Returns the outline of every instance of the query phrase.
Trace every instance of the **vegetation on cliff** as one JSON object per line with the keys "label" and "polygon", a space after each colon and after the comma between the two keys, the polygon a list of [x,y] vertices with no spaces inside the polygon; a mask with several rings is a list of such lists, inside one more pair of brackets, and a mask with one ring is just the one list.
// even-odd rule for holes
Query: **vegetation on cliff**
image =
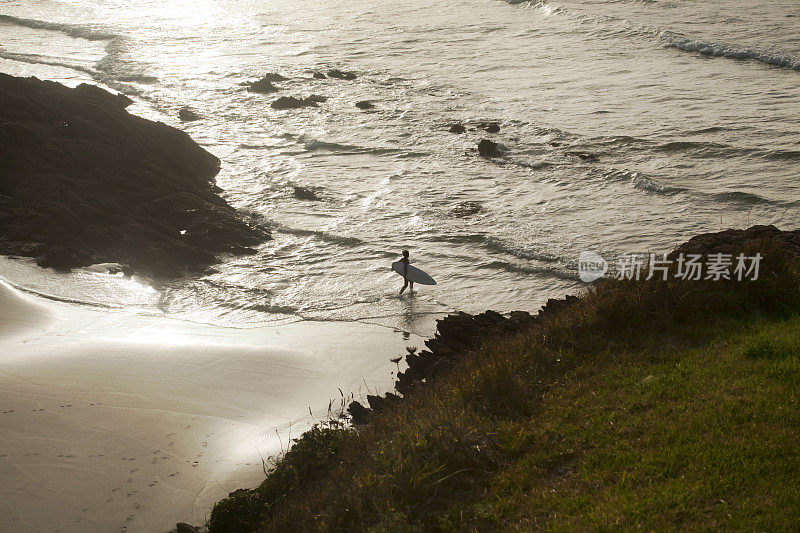
{"label": "vegetation on cliff", "polygon": [[19,78],[0,73],[0,254],[35,257],[41,266],[68,269],[96,263],[115,262],[145,274],[171,276],[188,271],[202,271],[222,253],[245,253],[268,236],[265,231],[247,224],[219,195],[214,179],[220,168],[219,160],[194,142],[184,131],[129,114],[125,109],[132,101],[123,95],[115,95],[92,85],[82,84],[75,88],[33,78]]}
{"label": "vegetation on cliff", "polygon": [[[486,334],[482,342],[460,354],[457,363],[370,414],[368,423],[355,429],[321,425],[298,439],[259,488],[236,491],[215,506],[209,524],[211,532],[314,530],[416,531],[421,530],[491,530],[680,529],[791,530],[800,528],[798,483],[800,478],[800,266],[792,245],[799,235],[761,226],[738,235],[733,249],[763,255],[759,279],[746,281],[608,280],[515,333]],[[726,239],[721,233],[689,248],[708,253]]]}

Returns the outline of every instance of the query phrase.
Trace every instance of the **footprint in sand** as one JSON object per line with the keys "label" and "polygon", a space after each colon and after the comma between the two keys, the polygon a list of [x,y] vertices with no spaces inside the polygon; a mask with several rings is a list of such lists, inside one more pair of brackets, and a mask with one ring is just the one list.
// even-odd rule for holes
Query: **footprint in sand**
{"label": "footprint in sand", "polygon": [[133,482],[133,478],[128,478],[126,482],[128,483],[132,483]]}
{"label": "footprint in sand", "polygon": [[158,480],[155,480],[149,484],[149,487],[153,487],[157,485],[158,484]]}
{"label": "footprint in sand", "polygon": [[133,468],[135,469],[131,469],[130,472],[130,473],[134,473],[138,471],[139,469],[137,468]]}
{"label": "footprint in sand", "polygon": [[151,461],[151,464],[155,464],[159,461],[158,460],[157,458],[153,458]]}
{"label": "footprint in sand", "polygon": [[174,441],[170,441],[168,445],[168,446],[172,446],[174,445]]}
{"label": "footprint in sand", "polygon": [[174,431],[173,433],[168,434],[165,436],[169,437],[173,437],[175,435]]}
{"label": "footprint in sand", "polygon": [[134,503],[133,506],[135,510],[139,510],[141,507],[141,505],[137,503]]}
{"label": "footprint in sand", "polygon": [[192,425],[191,427],[191,424],[187,425],[185,428],[186,430],[191,429]]}
{"label": "footprint in sand", "polygon": [[180,472],[177,472],[169,474],[169,477],[174,477],[181,473]]}
{"label": "footprint in sand", "polygon": [[7,411],[3,411],[3,414],[6,414],[15,412],[15,410],[11,410]]}
{"label": "footprint in sand", "polygon": [[130,515],[126,518],[126,522],[128,522],[132,521],[135,517],[135,515]]}
{"label": "footprint in sand", "polygon": [[207,447],[208,445],[207,441],[205,441],[202,443],[202,447]]}

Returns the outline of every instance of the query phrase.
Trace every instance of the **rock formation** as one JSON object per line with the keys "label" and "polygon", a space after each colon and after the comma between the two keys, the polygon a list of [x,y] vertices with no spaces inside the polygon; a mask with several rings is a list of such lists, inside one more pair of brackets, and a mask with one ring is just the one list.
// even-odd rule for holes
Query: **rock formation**
{"label": "rock formation", "polygon": [[41,266],[68,269],[98,263],[116,262],[143,274],[172,277],[187,272],[200,272],[216,261],[217,253],[251,253],[250,247],[269,237],[265,231],[247,224],[219,195],[214,179],[220,168],[219,160],[194,142],[186,133],[166,125],[129,114],[126,109],[132,100],[84,83],[73,89],[54,82],[0,74],[0,254],[35,257]]}

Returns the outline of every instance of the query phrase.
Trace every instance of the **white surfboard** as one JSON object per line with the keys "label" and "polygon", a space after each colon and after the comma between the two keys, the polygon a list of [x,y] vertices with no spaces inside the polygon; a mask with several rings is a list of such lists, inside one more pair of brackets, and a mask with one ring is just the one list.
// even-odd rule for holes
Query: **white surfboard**
{"label": "white surfboard", "polygon": [[[424,271],[408,264],[407,279],[412,282],[424,285],[436,285],[436,281]],[[402,276],[404,270],[404,266],[402,262],[398,261],[391,264],[393,270]]]}

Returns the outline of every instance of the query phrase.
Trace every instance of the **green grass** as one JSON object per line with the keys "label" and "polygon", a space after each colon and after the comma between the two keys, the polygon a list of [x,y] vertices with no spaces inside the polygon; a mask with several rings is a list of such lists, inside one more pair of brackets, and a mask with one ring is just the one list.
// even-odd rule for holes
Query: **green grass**
{"label": "green grass", "polygon": [[360,431],[320,427],[300,438],[258,489],[238,491],[218,504],[211,517],[210,531],[427,531],[683,529],[800,530],[800,337],[800,269],[797,260],[775,249],[766,249],[761,280],[749,283],[607,282],[585,295],[578,303],[518,336],[491,339],[464,357],[460,367],[376,417]]}

